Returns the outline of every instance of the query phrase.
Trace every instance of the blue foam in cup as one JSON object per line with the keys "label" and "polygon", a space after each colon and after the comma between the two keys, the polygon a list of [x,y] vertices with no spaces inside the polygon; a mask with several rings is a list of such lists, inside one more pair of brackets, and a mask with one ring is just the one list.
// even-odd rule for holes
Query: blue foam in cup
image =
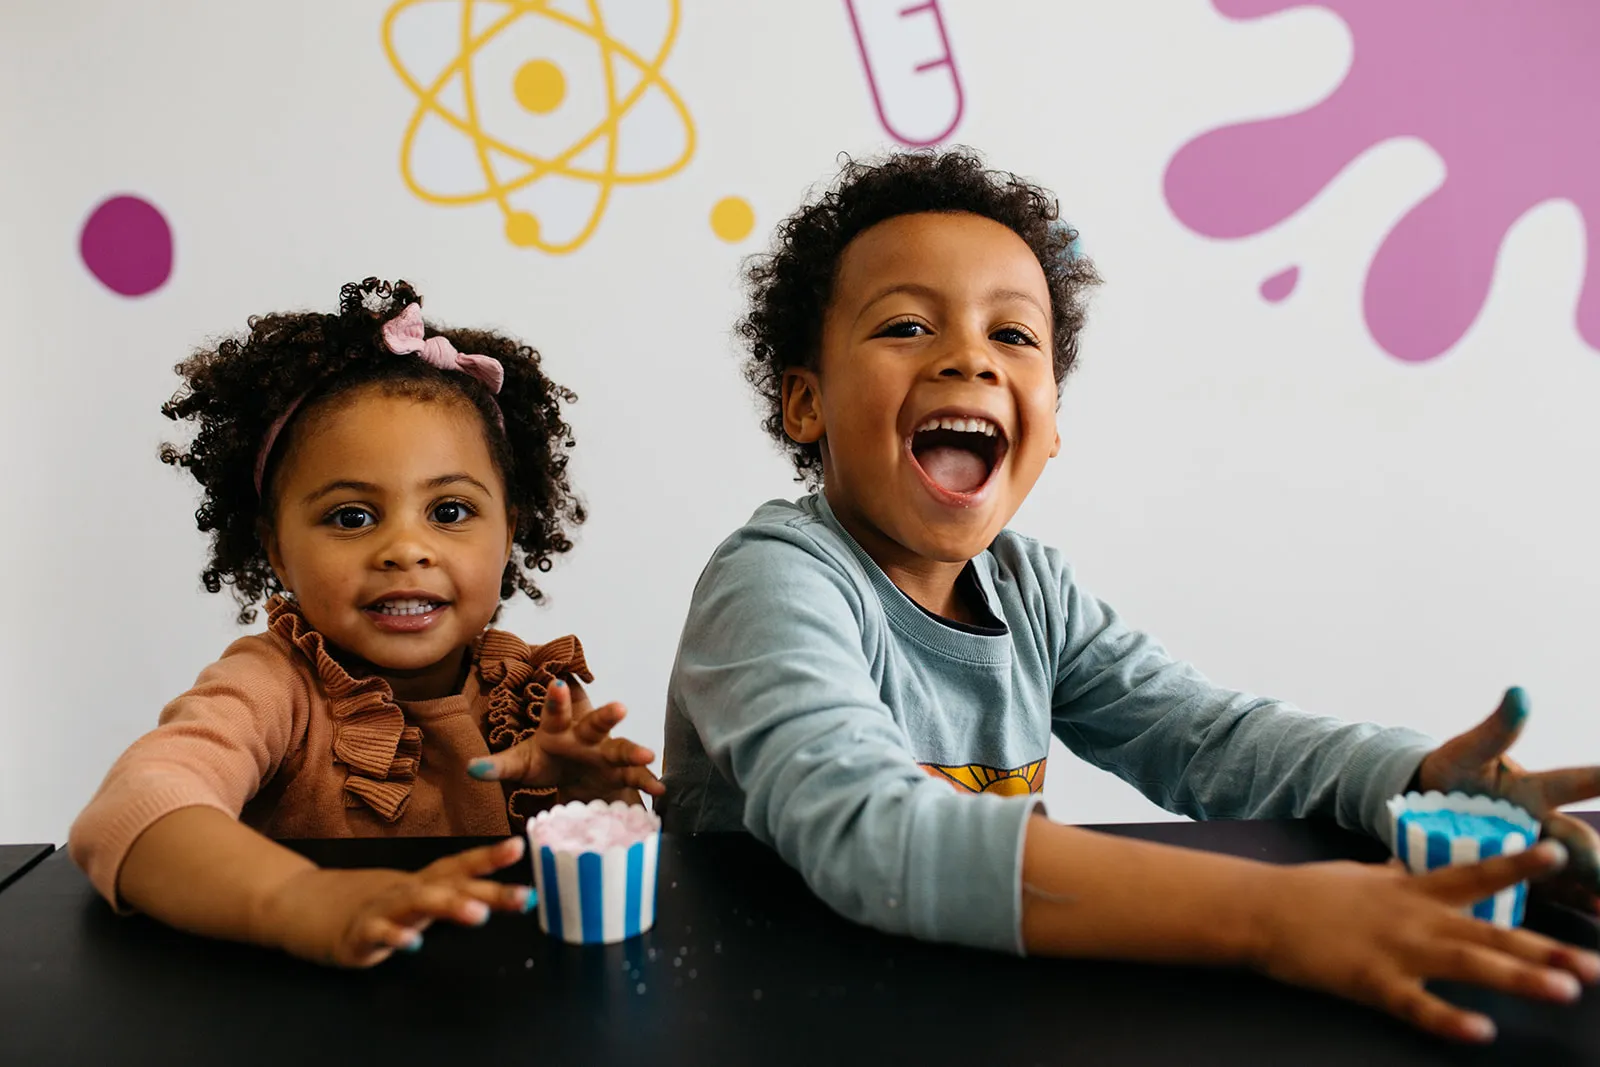
{"label": "blue foam in cup", "polygon": [[[1539,838],[1540,824],[1530,813],[1509,801],[1455,792],[1447,794],[1431,791],[1424,794],[1412,792],[1392,798],[1387,804],[1395,854],[1407,868],[1418,875],[1449,866],[1469,865],[1498,855],[1519,853],[1532,846]],[[1468,910],[1474,917],[1508,928],[1521,925],[1526,907],[1527,883],[1523,881],[1471,906]]]}

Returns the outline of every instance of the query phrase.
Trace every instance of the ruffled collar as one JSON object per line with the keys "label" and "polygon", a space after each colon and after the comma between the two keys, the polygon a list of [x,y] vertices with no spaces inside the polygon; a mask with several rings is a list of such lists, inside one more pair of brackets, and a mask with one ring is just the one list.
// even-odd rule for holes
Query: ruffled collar
{"label": "ruffled collar", "polygon": [[[387,822],[397,822],[405,812],[422,760],[422,729],[407,723],[387,681],[375,675],[356,679],[329,652],[324,637],[309,625],[296,604],[284,596],[274,596],[267,604],[269,631],[289,643],[310,664],[329,703],[333,726],[332,760],[348,769],[344,787],[346,807],[367,806]],[[570,635],[541,646],[529,646],[513,634],[487,629],[474,643],[470,652],[488,708],[484,723],[490,752],[499,752],[531,736],[538,725],[547,686],[558,677],[574,677],[585,683],[593,681],[579,641]],[[514,825],[549,803],[553,790],[512,786],[507,795],[508,814]]]}
{"label": "ruffled collar", "polygon": [[[529,646],[510,632],[488,629],[475,643],[478,675],[488,703],[485,724],[489,751],[500,752],[531,737],[539,724],[547,688],[556,678],[571,677],[588,684],[593,680],[578,638],[569,635],[540,646]],[[513,828],[553,802],[554,789],[520,786],[511,786],[507,796],[508,812]]]}

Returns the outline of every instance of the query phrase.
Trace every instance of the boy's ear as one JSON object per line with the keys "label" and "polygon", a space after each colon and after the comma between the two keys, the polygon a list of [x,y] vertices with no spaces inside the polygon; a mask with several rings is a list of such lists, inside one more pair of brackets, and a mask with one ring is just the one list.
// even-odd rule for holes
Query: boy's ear
{"label": "boy's ear", "polygon": [[802,444],[812,444],[821,439],[826,431],[821,406],[819,379],[815,371],[803,368],[791,368],[785,372],[782,381],[782,412],[785,432],[792,440]]}
{"label": "boy's ear", "polygon": [[1054,438],[1052,448],[1050,452],[1050,458],[1054,458],[1059,455],[1061,448],[1061,438],[1058,426],[1054,432]]}

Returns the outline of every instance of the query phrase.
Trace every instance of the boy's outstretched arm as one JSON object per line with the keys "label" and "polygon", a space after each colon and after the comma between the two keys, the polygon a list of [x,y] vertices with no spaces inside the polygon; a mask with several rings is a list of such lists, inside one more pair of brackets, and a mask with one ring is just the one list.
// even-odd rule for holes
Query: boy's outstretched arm
{"label": "boy's outstretched arm", "polygon": [[1487,1017],[1452,1006],[1424,989],[1424,981],[1439,979],[1466,982],[1519,995],[1562,1002],[1578,999],[1581,984],[1600,981],[1600,957],[1527,931],[1501,929],[1466,916],[1458,909],[1513,883],[1559,870],[1567,856],[1561,844],[1549,841],[1523,853],[1416,877],[1395,865],[1333,863],[1280,867],[1100,834],[1030,819],[1024,846],[1022,924],[1025,947],[1034,954],[1183,963],[1244,965],[1286,982],[1319,989],[1382,1009],[1440,1036],[1467,1041],[1492,1040],[1495,1028]]}
{"label": "boy's outstretched arm", "polygon": [[1173,658],[1155,639],[1128,626],[1111,607],[1084,592],[1054,550],[1043,549],[1034,573],[1055,573],[1060,614],[1053,710],[1053,731],[1077,756],[1128,781],[1161,807],[1196,818],[1334,818],[1342,825],[1387,840],[1389,830],[1385,802],[1405,789],[1436,742],[1415,731],[1311,715],[1283,703],[1216,686],[1188,663]]}

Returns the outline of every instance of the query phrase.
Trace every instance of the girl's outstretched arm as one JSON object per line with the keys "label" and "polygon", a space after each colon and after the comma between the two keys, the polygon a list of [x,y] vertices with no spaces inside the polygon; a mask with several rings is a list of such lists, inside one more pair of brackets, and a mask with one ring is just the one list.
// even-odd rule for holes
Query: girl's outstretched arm
{"label": "girl's outstretched arm", "polygon": [[517,861],[524,851],[521,837],[449,856],[416,873],[382,869],[326,870],[211,807],[194,806],[174,811],[152,824],[127,852],[117,884],[118,899],[168,925],[204,936],[255,943],[324,964],[364,968],[380,962],[396,951],[420,948],[423,930],[437,920],[480,926],[493,910],[524,912],[533,904],[533,889],[486,880],[486,876]]}
{"label": "girl's outstretched arm", "polygon": [[1395,864],[1330,863],[1283,867],[1100,834],[1031,818],[1023,844],[1023,943],[1031,954],[1247,966],[1286,982],[1315,988],[1379,1008],[1438,1035],[1464,1041],[1487,1041],[1495,1035],[1489,1018],[1452,1006],[1424,989],[1423,982],[1438,979],[1467,982],[1511,993],[1560,1002],[1577,1000],[1581,982],[1600,981],[1600,957],[1527,931],[1501,929],[1462,914],[1460,908],[1525,878],[1554,874],[1566,863],[1566,849],[1550,841],[1522,853],[1415,877]]}

